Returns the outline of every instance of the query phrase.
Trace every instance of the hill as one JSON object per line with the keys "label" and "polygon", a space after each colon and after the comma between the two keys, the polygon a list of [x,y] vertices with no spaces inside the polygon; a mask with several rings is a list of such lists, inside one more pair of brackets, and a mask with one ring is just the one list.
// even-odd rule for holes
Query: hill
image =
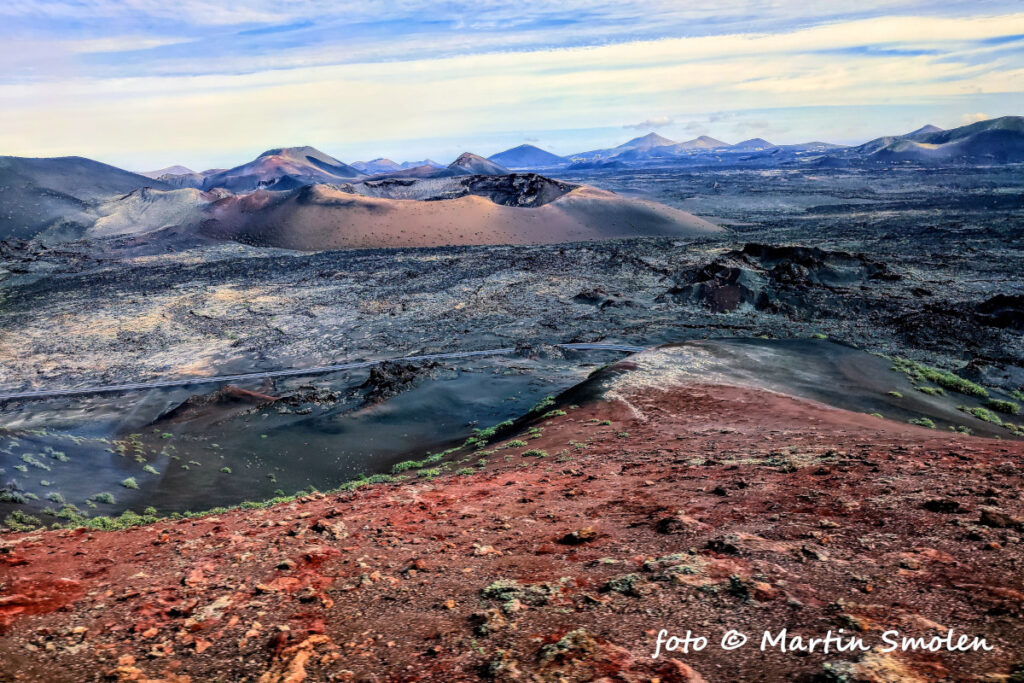
{"label": "hill", "polygon": [[428,158],[418,161],[409,161],[401,163],[400,166],[403,169],[409,169],[424,166],[439,168],[443,168],[446,166]]}
{"label": "hill", "polygon": [[153,171],[139,172],[139,174],[150,178],[156,179],[166,175],[189,175],[196,174],[196,172],[186,167],[179,165],[174,165],[169,167]]}
{"label": "hill", "polygon": [[508,169],[494,162],[474,154],[466,152],[461,155],[446,168],[444,175],[501,175],[509,173]]}
{"label": "hill", "polygon": [[0,232],[0,239],[35,237],[54,223],[63,223],[72,237],[82,221],[89,221],[87,210],[103,199],[119,194],[128,193],[143,187],[171,189],[166,183],[82,157],[38,158],[0,157]]}
{"label": "hill", "polygon": [[266,151],[254,160],[240,166],[210,175],[203,182],[203,189],[223,188],[236,192],[246,192],[261,188],[280,189],[289,189],[312,183],[331,183],[344,182],[364,177],[364,173],[312,147],[279,148]]}
{"label": "hill", "polygon": [[582,163],[588,163],[617,158],[627,153],[631,153],[634,157],[641,156],[650,149],[674,145],[676,142],[652,132],[646,135],[635,138],[613,148],[602,149],[570,155],[568,159],[577,164]]}
{"label": "hill", "polygon": [[287,192],[258,191],[243,197],[228,197],[213,203],[201,228],[204,236],[234,240],[248,244],[306,250],[377,247],[555,243],[652,235],[715,235],[723,230],[690,214],[658,204],[626,198],[594,188],[565,184],[528,173],[503,176],[468,176],[445,179],[369,181],[367,187],[314,185]]}
{"label": "hill", "polygon": [[881,163],[904,162],[923,164],[999,164],[1024,162],[1024,117],[1008,116],[979,122],[948,130],[944,130],[927,127],[906,135],[877,138],[864,144],[844,151],[830,158],[831,161],[851,163]]}
{"label": "hill", "polygon": [[775,148],[777,146],[762,138],[753,138],[729,146],[729,151],[744,152],[762,151]]}
{"label": "hill", "polygon": [[659,150],[670,150],[673,152],[683,152],[693,150],[707,150],[724,148],[730,146],[726,143],[705,135],[703,135],[691,140],[657,148]]}
{"label": "hill", "polygon": [[394,172],[402,169],[404,166],[386,158],[378,158],[367,162],[361,161],[353,162],[351,166],[368,175],[373,175]]}
{"label": "hill", "polygon": [[567,163],[566,159],[529,144],[523,144],[492,156],[487,159],[508,169],[537,169],[561,166]]}

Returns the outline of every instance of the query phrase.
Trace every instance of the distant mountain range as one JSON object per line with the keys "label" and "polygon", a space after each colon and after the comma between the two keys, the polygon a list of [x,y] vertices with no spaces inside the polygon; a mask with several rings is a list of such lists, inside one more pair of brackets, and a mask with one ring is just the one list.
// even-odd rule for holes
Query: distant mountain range
{"label": "distant mountain range", "polygon": [[812,152],[826,152],[833,149],[841,149],[842,145],[814,142],[792,145],[776,145],[761,138],[749,139],[733,145],[705,135],[687,141],[677,142],[653,133],[633,139],[616,147],[575,154],[568,157],[573,169],[610,169],[638,165],[709,164],[734,164],[756,158],[747,159],[743,155],[771,152],[775,163],[784,158],[790,160]]}
{"label": "distant mountain range", "polygon": [[993,164],[1016,163],[1024,161],[1024,117],[1009,116],[979,122],[949,130],[943,130],[935,126],[929,125],[907,134],[900,136],[878,138],[861,145],[843,150],[820,162],[826,165],[839,165],[873,163],[962,164]]}
{"label": "distant mountain range", "polygon": [[509,170],[550,171],[556,169],[578,171],[650,166],[707,165],[769,166],[808,163],[826,166],[871,165],[891,163],[1012,163],[1024,160],[1021,150],[1024,122],[1021,117],[1002,117],[949,130],[927,125],[904,135],[886,136],[852,147],[817,141],[795,144],[778,145],[759,137],[732,144],[704,135],[685,141],[675,141],[652,132],[614,147],[560,156],[530,144],[523,144],[485,158],[467,152],[446,166],[429,159],[402,162],[381,158],[347,164],[311,147],[280,148],[262,153],[257,159],[232,169],[213,169],[197,172],[181,165],[139,174],[171,187],[190,187],[205,190],[221,187],[237,193],[257,189],[290,189],[312,183],[334,184],[381,176],[402,176],[414,178],[449,177],[467,174],[506,174]]}
{"label": "distant mountain range", "polygon": [[[1024,163],[1024,118],[1012,116],[978,122],[946,131],[931,124],[905,134],[878,138],[849,148],[820,141],[780,146],[758,137],[731,145],[705,135],[682,143],[652,133],[629,140],[619,146],[561,157],[532,145],[521,145],[486,158],[466,152],[446,167],[429,159],[399,163],[385,158],[348,164],[311,147],[274,148],[237,167],[196,172],[181,165],[137,174],[82,157],[40,158],[0,157],[0,239],[33,237],[41,233],[57,238],[81,235],[82,226],[96,224],[105,230],[141,215],[147,225],[172,220],[176,205],[185,213],[230,195],[245,195],[259,190],[290,191],[314,185],[342,187],[362,183],[446,179],[508,175],[511,169],[550,173],[653,167],[693,166],[729,166],[763,168],[793,166],[822,167],[886,167],[903,164],[934,165],[991,165]],[[193,192],[163,196],[160,192],[187,190]],[[132,194],[147,187],[151,194]]]}

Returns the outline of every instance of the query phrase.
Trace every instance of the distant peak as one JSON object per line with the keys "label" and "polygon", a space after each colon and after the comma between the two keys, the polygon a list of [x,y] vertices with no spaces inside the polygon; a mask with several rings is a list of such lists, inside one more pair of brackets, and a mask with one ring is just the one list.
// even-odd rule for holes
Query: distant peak
{"label": "distant peak", "polygon": [[268,150],[259,155],[260,158],[270,156],[287,156],[310,155],[323,155],[323,153],[311,146],[298,146],[294,147],[288,147],[276,148]]}
{"label": "distant peak", "polygon": [[627,144],[643,142],[648,143],[657,143],[660,145],[668,145],[673,144],[673,141],[658,134],[653,132],[651,132],[643,136],[632,139]]}
{"label": "distant peak", "polygon": [[486,160],[482,157],[473,153],[467,152],[463,152],[453,163],[453,165],[460,165],[474,161],[484,161]]}
{"label": "distant peak", "polygon": [[180,165],[175,165],[169,167],[153,171],[141,172],[138,174],[155,179],[165,175],[189,175],[195,173],[195,172],[188,168]]}

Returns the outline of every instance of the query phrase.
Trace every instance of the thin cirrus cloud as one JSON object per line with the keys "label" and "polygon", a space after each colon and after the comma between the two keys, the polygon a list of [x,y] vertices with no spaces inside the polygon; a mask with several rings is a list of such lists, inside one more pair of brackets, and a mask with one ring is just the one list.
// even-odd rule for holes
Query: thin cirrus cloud
{"label": "thin cirrus cloud", "polygon": [[[1024,91],[1024,15],[1001,3],[944,3],[942,15],[914,0],[876,0],[842,12],[831,6],[812,14],[801,1],[727,2],[711,11],[671,2],[528,2],[515,8],[491,0],[471,6],[403,1],[348,3],[339,11],[334,3],[248,0],[230,11],[190,0],[175,4],[151,0],[13,1],[0,6],[0,59],[10,67],[0,74],[0,152],[20,154],[84,154],[138,166],[187,161],[196,166],[223,165],[273,145],[310,143],[360,157],[401,155],[411,148],[430,156],[449,155],[469,144],[528,137],[593,147],[619,142],[613,131],[659,129],[664,135],[706,129],[713,135],[748,132],[753,120],[772,132],[838,140],[894,132],[884,128],[935,116],[948,126],[975,112],[1017,113]],[[756,112],[756,116],[716,119],[723,112]]]}

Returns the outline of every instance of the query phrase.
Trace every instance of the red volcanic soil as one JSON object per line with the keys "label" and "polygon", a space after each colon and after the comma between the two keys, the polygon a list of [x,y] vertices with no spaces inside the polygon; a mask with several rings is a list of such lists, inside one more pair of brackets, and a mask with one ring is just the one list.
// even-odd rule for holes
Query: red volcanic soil
{"label": "red volcanic soil", "polygon": [[[474,471],[374,486],[343,494],[312,495],[289,504],[111,532],[55,531],[7,535],[0,547],[0,679],[28,681],[138,680],[283,682],[345,680],[673,681],[786,680],[883,681],[1000,680],[1024,664],[1024,547],[1021,542],[1024,444],[955,435],[889,422],[771,393],[731,387],[696,385],[632,396],[629,403],[597,400],[535,422],[543,431],[520,447],[506,439],[487,446],[486,465],[458,464]],[[889,628],[907,636],[961,635],[984,637],[993,650],[978,652],[760,652],[761,633],[786,628],[791,636],[823,637],[829,629],[877,646]],[[653,654],[658,630],[707,636],[711,642],[703,652]],[[744,648],[724,652],[718,643],[729,628],[751,636]]]}

